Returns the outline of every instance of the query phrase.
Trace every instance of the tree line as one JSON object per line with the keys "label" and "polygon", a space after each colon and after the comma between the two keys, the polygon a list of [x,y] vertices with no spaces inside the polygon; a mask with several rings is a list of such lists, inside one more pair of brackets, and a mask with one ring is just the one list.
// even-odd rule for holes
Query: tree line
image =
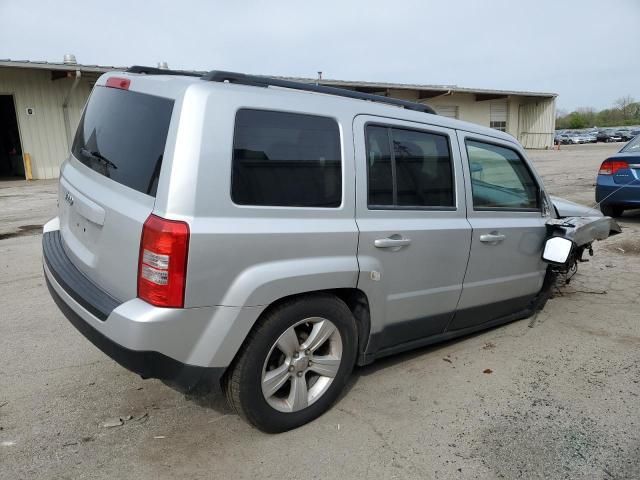
{"label": "tree line", "polygon": [[628,125],[640,125],[640,102],[637,102],[632,96],[627,95],[616,100],[611,108],[598,111],[590,107],[583,107],[569,113],[559,110],[557,113],[556,128],[561,129],[577,129],[597,126],[598,127],[608,127]]}

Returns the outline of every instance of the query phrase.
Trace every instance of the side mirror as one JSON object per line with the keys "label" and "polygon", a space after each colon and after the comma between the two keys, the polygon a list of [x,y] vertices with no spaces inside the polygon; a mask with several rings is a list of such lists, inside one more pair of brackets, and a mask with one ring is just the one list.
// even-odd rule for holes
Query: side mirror
{"label": "side mirror", "polygon": [[563,265],[568,261],[573,248],[573,243],[572,241],[562,237],[552,237],[546,241],[542,257],[543,261],[553,264]]}

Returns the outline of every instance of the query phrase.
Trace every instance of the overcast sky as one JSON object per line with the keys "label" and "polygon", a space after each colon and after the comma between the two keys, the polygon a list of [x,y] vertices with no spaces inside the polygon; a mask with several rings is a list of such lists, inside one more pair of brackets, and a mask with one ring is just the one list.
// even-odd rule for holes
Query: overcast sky
{"label": "overcast sky", "polygon": [[640,99],[640,0],[460,0],[278,1],[153,0],[149,1],[100,0],[0,0],[0,58],[61,61],[64,53],[74,53],[80,63],[108,65],[156,64],[166,60],[171,68],[235,70],[248,73],[312,77],[321,69],[325,78],[406,83],[447,84],[470,87],[558,92],[558,107],[565,110],[588,105],[603,109],[625,94]]}

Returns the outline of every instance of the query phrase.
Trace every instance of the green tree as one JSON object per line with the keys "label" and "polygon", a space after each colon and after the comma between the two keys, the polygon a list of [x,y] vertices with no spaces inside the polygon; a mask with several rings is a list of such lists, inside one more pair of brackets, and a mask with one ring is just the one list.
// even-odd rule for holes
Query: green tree
{"label": "green tree", "polygon": [[572,112],[568,113],[562,110],[557,110],[556,127],[560,129],[579,129],[589,127],[613,127],[625,125],[640,125],[640,102],[636,102],[629,94],[616,100],[614,106],[610,108],[597,111],[591,107],[585,107],[579,108]]}
{"label": "green tree", "polygon": [[630,95],[626,95],[617,99],[615,102],[615,105],[618,109],[622,115],[623,122],[626,122],[629,118],[631,111],[630,106],[634,104],[635,100]]}
{"label": "green tree", "polygon": [[568,122],[569,128],[574,129],[579,129],[587,127],[588,123],[584,115],[576,111],[569,114],[568,118]]}

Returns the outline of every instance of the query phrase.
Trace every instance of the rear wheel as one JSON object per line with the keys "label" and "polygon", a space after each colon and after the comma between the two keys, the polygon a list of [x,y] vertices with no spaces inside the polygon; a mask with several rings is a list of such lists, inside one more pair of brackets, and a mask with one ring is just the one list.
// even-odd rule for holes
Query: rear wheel
{"label": "rear wheel", "polygon": [[286,302],[267,313],[251,332],[233,364],[228,375],[225,388],[229,404],[238,414],[263,431],[275,433],[298,427],[316,418],[326,411],[338,397],[347,381],[355,362],[357,347],[357,333],[354,319],[347,305],[335,296],[322,294],[298,298]]}
{"label": "rear wheel", "polygon": [[601,205],[600,208],[602,212],[605,216],[607,216],[615,218],[622,216],[624,211],[624,208],[620,206],[614,205]]}

